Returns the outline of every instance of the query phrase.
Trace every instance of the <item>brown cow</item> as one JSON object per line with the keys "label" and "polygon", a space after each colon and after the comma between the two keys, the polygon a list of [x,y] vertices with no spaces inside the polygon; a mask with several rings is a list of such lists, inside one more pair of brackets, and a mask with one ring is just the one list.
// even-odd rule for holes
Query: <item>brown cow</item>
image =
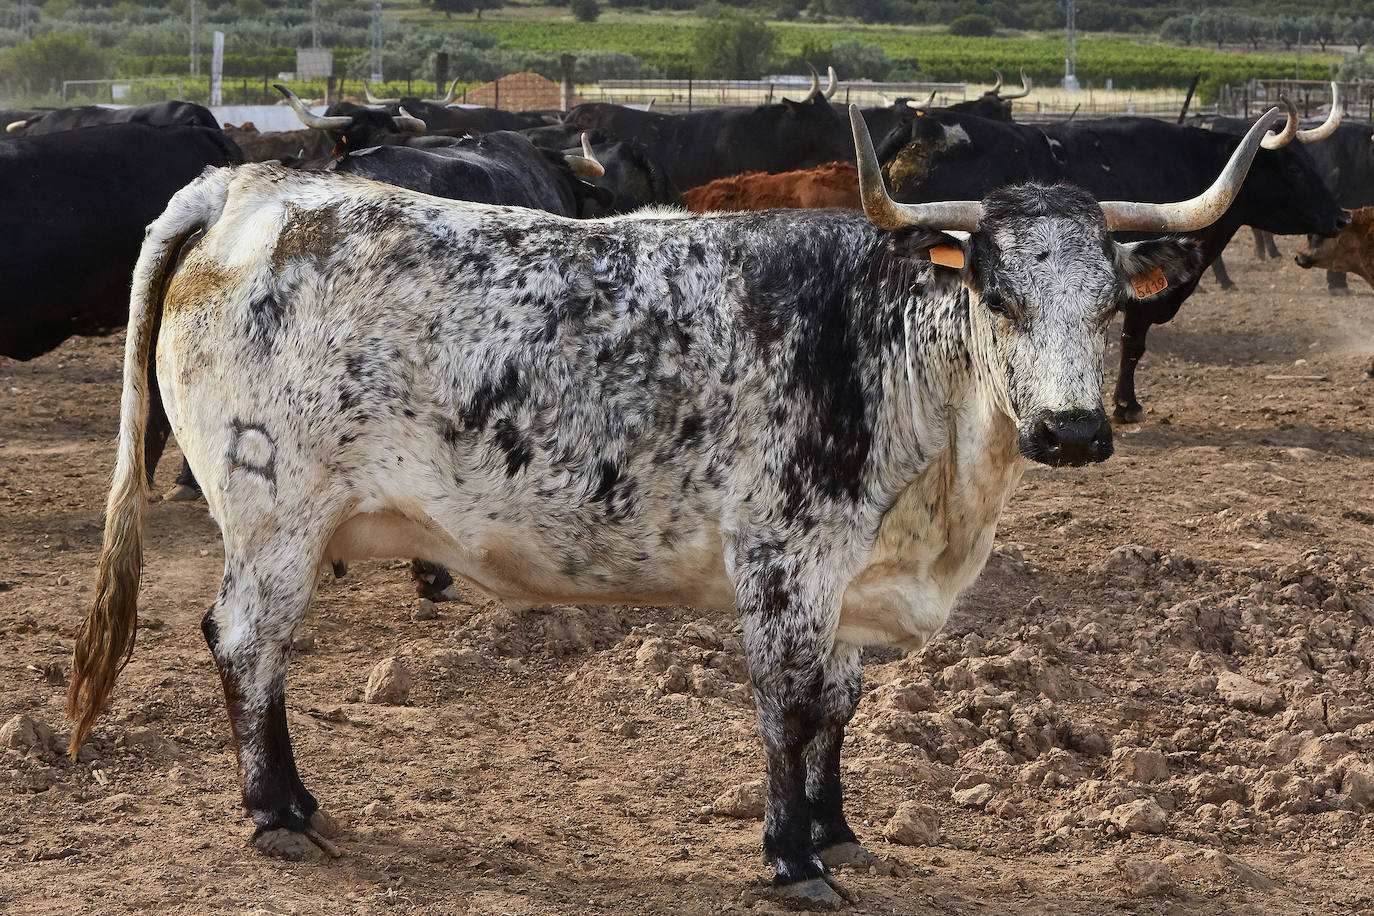
{"label": "brown cow", "polygon": [[1295,255],[1295,261],[1303,268],[1321,267],[1329,271],[1355,273],[1374,286],[1374,206],[1352,209],[1350,224],[1333,237],[1325,238],[1309,238],[1309,248]]}
{"label": "brown cow", "polygon": [[688,211],[695,212],[783,209],[811,209],[830,208],[861,209],[856,166],[842,162],[831,162],[805,170],[772,174],[760,172],[748,172],[720,179],[684,192],[682,196]]}

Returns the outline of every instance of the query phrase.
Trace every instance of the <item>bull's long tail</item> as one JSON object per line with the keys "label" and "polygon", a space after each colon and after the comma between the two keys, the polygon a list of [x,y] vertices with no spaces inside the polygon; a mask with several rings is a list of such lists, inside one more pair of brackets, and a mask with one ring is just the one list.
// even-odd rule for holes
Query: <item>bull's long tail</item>
{"label": "bull's long tail", "polygon": [[148,495],[144,463],[144,434],[149,405],[148,371],[165,289],[179,259],[200,233],[217,219],[222,209],[231,169],[211,169],[174,196],[161,216],[149,227],[133,276],[126,344],[117,460],[108,501],[103,545],[98,566],[95,594],[76,641],[66,714],[76,720],[68,751],[75,756],[105,704],[119,671],[132,654],[135,640],[138,592],[142,568],[142,531]]}

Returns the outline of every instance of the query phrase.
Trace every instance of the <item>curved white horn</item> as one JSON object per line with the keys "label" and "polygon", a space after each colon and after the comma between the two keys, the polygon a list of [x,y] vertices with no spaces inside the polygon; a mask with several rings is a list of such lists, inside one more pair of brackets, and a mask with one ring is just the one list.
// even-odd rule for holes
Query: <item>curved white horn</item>
{"label": "curved white horn", "polygon": [[828,84],[823,93],[824,97],[828,100],[834,97],[838,88],[837,75],[833,66],[828,66]]}
{"label": "curved white horn", "polygon": [[375,96],[368,81],[364,80],[363,82],[366,98],[370,104],[379,105],[398,103],[400,98],[382,99]]}
{"label": "curved white horn", "polygon": [[1296,108],[1287,98],[1281,95],[1279,101],[1285,112],[1287,120],[1282,130],[1276,133],[1272,132],[1262,140],[1261,147],[1265,149],[1276,150],[1287,146],[1297,134],[1298,126],[1298,118]]}
{"label": "curved white horn", "polygon": [[894,107],[894,101],[881,91],[876,93],[882,102],[884,107]]}
{"label": "curved white horn", "polygon": [[274,88],[281,92],[298,117],[307,127],[320,130],[341,130],[349,126],[354,119],[349,116],[321,116],[313,114],[295,94],[285,86],[281,84],[274,84]]}
{"label": "curved white horn", "polygon": [[932,107],[936,97],[938,90],[932,90],[927,100],[924,104],[916,102],[915,100],[909,99],[906,102],[907,106],[918,111],[921,111]]}
{"label": "curved white horn", "polygon": [[565,154],[565,158],[573,172],[583,177],[596,178],[604,176],[605,172],[604,168],[596,158],[591,146],[588,132],[582,132],[581,140],[582,155]]}
{"label": "curved white horn", "polygon": [[1010,94],[1000,94],[1000,98],[1005,100],[1023,98],[1029,95],[1032,85],[1026,74],[1024,68],[1021,68],[1020,73],[1022,84],[1022,91]]}
{"label": "curved white horn", "polygon": [[454,101],[456,97],[456,88],[462,77],[455,77],[449,87],[448,91],[442,98],[430,100],[433,104],[446,106]]}
{"label": "curved white horn", "polygon": [[648,112],[652,110],[652,107],[657,100],[656,96],[651,98],[645,105],[644,111]]}
{"label": "curved white horn", "polygon": [[1325,139],[1332,135],[1343,118],[1343,100],[1340,94],[1339,83],[1331,81],[1332,101],[1330,112],[1326,120],[1316,128],[1297,131],[1297,137],[1300,142],[1307,143],[1314,142]]}
{"label": "curved white horn", "polygon": [[812,76],[812,81],[810,89],[807,94],[802,100],[804,102],[810,102],[820,94],[820,84],[818,72],[814,66],[808,62],[807,64]]}
{"label": "curved white horn", "polygon": [[1211,187],[1195,198],[1183,202],[1160,204],[1125,201],[1109,201],[1100,203],[1109,231],[1172,232],[1188,232],[1203,228],[1215,222],[1231,205],[1264,138],[1265,133],[1283,113],[1277,108],[1271,108],[1252,125]]}
{"label": "curved white horn", "polygon": [[399,129],[406,132],[425,133],[427,130],[427,124],[421,119],[415,117],[408,112],[402,107],[398,107],[399,114],[392,117],[394,125]]}
{"label": "curved white horn", "polygon": [[6,133],[18,133],[22,131],[28,123],[27,119],[10,122],[6,127]]}
{"label": "curved white horn", "polygon": [[996,68],[991,68],[996,76],[996,80],[995,84],[989,92],[995,96],[1000,95],[1000,90],[1004,83],[1004,78],[1000,71]]}
{"label": "curved white horn", "polygon": [[870,135],[858,106],[850,105],[850,118],[855,141],[860,193],[864,211],[872,223],[881,229],[894,230],[921,225],[945,230],[976,231],[981,215],[982,204],[977,201],[954,201],[920,204],[905,204],[894,201],[888,194]]}

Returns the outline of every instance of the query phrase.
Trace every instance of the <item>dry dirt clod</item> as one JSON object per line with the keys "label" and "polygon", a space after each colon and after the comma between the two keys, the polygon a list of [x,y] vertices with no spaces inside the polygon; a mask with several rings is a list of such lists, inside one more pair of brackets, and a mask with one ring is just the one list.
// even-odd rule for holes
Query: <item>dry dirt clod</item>
{"label": "dry dirt clod", "polygon": [[371,671],[362,697],[366,703],[397,705],[405,703],[413,684],[413,678],[399,660],[393,657],[383,660],[375,665]]}
{"label": "dry dirt clod", "polygon": [[427,598],[419,598],[412,610],[410,616],[411,620],[417,622],[433,620],[438,618],[438,610],[435,602]]}
{"label": "dry dirt clod", "polygon": [[1236,709],[1264,714],[1278,710],[1283,704],[1282,695],[1277,691],[1260,685],[1238,674],[1231,672],[1223,672],[1217,678],[1217,691],[1226,703]]}
{"label": "dry dirt clod", "polygon": [[719,795],[711,806],[712,813],[722,816],[745,819],[755,819],[762,818],[764,813],[765,796],[764,782],[760,779],[741,784]]}
{"label": "dry dirt clod", "polygon": [[1129,893],[1137,897],[1156,896],[1166,896],[1174,893],[1177,889],[1177,882],[1167,866],[1160,862],[1140,859],[1133,859],[1125,861],[1121,866],[1123,881]]}
{"label": "dry dirt clod", "polygon": [[940,839],[940,819],[938,811],[930,806],[914,802],[905,802],[899,806],[895,814],[883,830],[883,834],[889,841],[903,845],[916,846],[937,846]]}
{"label": "dry dirt clod", "polygon": [[41,753],[49,751],[54,748],[54,736],[52,730],[42,722],[22,714],[11,717],[0,729],[0,749],[14,749],[22,752],[37,751]]}
{"label": "dry dirt clod", "polygon": [[1168,765],[1165,756],[1157,750],[1137,748],[1119,748],[1112,753],[1111,771],[1114,776],[1141,783],[1153,783],[1168,779]]}
{"label": "dry dirt clod", "polygon": [[1112,809],[1109,819],[1121,834],[1128,836],[1135,833],[1158,834],[1163,833],[1166,825],[1167,814],[1153,798],[1138,800],[1120,805]]}
{"label": "dry dirt clod", "polygon": [[962,806],[978,809],[984,808],[992,799],[995,793],[994,787],[986,783],[981,784],[962,790],[952,792],[953,801]]}

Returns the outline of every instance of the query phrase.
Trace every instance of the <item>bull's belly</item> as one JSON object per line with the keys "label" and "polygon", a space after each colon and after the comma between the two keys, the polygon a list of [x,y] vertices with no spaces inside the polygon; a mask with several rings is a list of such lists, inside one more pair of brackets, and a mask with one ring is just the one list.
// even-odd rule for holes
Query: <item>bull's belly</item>
{"label": "bull's belly", "polygon": [[324,562],[415,556],[444,565],[450,573],[513,608],[563,603],[665,605],[682,605],[707,609],[727,609],[735,607],[735,592],[726,569],[719,535],[702,535],[675,550],[655,552],[638,560],[604,563],[599,556],[626,557],[640,548],[627,543],[619,549],[579,557],[574,545],[531,531],[485,530],[479,526],[468,527],[461,538],[431,521],[420,521],[391,510],[357,514],[340,525],[326,546]]}

